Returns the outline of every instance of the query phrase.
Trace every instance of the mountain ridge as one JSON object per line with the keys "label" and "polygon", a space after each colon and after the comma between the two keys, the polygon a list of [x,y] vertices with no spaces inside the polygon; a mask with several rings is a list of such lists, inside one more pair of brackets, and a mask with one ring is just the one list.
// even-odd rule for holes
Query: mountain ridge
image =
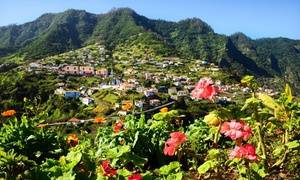
{"label": "mountain ridge", "polygon": [[43,14],[34,21],[18,25],[13,25],[0,27],[0,62],[7,62],[11,54],[22,57],[24,61],[30,61],[52,55],[83,47],[90,44],[99,43],[105,45],[110,51],[131,37],[140,33],[149,32],[153,33],[157,36],[161,37],[162,42],[175,49],[183,58],[190,59],[199,59],[208,61],[217,64],[224,69],[240,76],[250,74],[260,78],[280,78],[284,82],[289,83],[296,89],[300,87],[300,41],[286,38],[262,38],[254,40],[241,33],[236,33],[230,36],[215,33],[212,27],[198,18],[188,18],[177,22],[149,19],[128,8],[117,8],[105,14],[94,14],[81,10],[70,9],[64,12],[55,14],[51,13]]}

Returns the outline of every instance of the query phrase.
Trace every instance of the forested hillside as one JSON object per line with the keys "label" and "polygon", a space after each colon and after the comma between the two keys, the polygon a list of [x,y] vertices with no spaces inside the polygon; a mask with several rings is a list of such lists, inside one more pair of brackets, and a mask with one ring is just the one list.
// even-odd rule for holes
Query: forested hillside
{"label": "forested hillside", "polygon": [[288,81],[295,91],[299,89],[300,83],[300,68],[300,41],[283,38],[265,38],[254,40],[241,33],[237,33],[230,36],[214,33],[213,28],[206,23],[196,18],[190,18],[176,22],[172,22],[161,20],[154,20],[140,15],[128,8],[120,8],[112,10],[106,14],[93,14],[80,10],[68,10],[64,12],[55,14],[45,14],[38,18],[34,21],[19,25],[13,25],[0,27],[0,63],[13,62],[28,62],[48,56],[53,55],[83,47],[90,44],[99,43],[105,45],[109,50],[113,50],[134,36],[136,36],[140,33],[149,32],[161,42],[165,44],[164,47],[158,47],[165,51],[165,48],[172,50],[165,55],[177,54],[192,61],[198,59],[213,62],[228,71],[233,73],[238,76],[249,74],[255,75],[260,81],[266,84],[278,84],[281,86]]}

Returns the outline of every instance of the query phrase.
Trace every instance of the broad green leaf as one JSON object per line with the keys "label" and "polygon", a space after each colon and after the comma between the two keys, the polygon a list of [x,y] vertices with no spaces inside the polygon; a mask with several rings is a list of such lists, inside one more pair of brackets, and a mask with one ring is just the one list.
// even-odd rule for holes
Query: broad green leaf
{"label": "broad green leaf", "polygon": [[181,164],[179,162],[175,161],[176,162],[172,162],[168,165],[166,165],[162,166],[160,169],[156,169],[153,171],[162,175],[167,175],[169,174],[178,172],[180,169]]}
{"label": "broad green leaf", "polygon": [[239,174],[246,174],[247,172],[247,167],[243,166],[241,166],[237,169],[239,169]]}
{"label": "broad green leaf", "polygon": [[277,126],[271,122],[268,122],[266,126],[267,129],[269,129],[269,133],[273,132],[271,131]]}
{"label": "broad green leaf", "polygon": [[160,121],[154,121],[150,128],[153,129],[160,126],[164,124],[166,122]]}
{"label": "broad green leaf", "polygon": [[118,146],[114,148],[108,150],[107,154],[107,158],[110,159],[118,158],[123,155],[123,154],[131,151],[130,148],[130,146]]}
{"label": "broad green leaf", "polygon": [[264,105],[274,110],[279,111],[277,110],[281,109],[279,104],[277,104],[273,98],[266,94],[259,94],[258,97],[262,102]]}
{"label": "broad green leaf", "polygon": [[211,149],[210,151],[209,149],[208,156],[209,159],[214,159],[220,156],[220,150],[218,149]]}
{"label": "broad green leaf", "polygon": [[72,173],[73,175],[72,170],[69,171],[65,173],[63,173],[63,175],[57,178],[54,179],[61,180],[75,180],[76,173],[75,175],[75,172],[73,176]]}
{"label": "broad green leaf", "polygon": [[135,146],[139,138],[139,132],[138,130],[135,134],[134,141],[132,147],[136,147]]}
{"label": "broad green leaf", "polygon": [[99,173],[97,175],[97,179],[95,180],[107,180],[107,178],[101,175],[103,174]]}
{"label": "broad green leaf", "polygon": [[225,163],[226,166],[230,166],[234,165],[239,164],[242,159],[240,158],[235,158],[231,160],[227,160]]}
{"label": "broad green leaf", "polygon": [[173,174],[171,174],[167,176],[167,180],[181,180],[183,176],[183,175],[180,171],[179,173]]}
{"label": "broad green leaf", "polygon": [[38,151],[34,153],[37,158],[41,156],[43,153],[40,151]]}
{"label": "broad green leaf", "polygon": [[27,138],[27,142],[29,140],[33,140],[31,139],[35,140],[36,138],[36,136],[32,135],[31,135]]}
{"label": "broad green leaf", "polygon": [[254,79],[254,76],[247,75],[244,77],[243,78],[241,81],[243,83],[245,83],[249,82]]}
{"label": "broad green leaf", "polygon": [[284,148],[280,146],[279,146],[275,148],[272,154],[276,157],[277,157],[281,156],[284,150]]}
{"label": "broad green leaf", "polygon": [[139,156],[132,153],[133,152],[129,152],[124,154],[120,157],[119,157],[120,159],[132,162],[134,165],[138,166],[142,166],[147,163],[148,159],[147,161],[147,158],[143,158]]}
{"label": "broad green leaf", "polygon": [[145,115],[143,114],[142,113],[138,123],[138,128],[143,128],[145,124]]}
{"label": "broad green leaf", "polygon": [[66,164],[66,157],[65,156],[61,156],[59,159],[59,162],[62,164]]}
{"label": "broad green leaf", "polygon": [[176,110],[172,110],[167,113],[167,114],[172,117],[177,116],[178,115],[178,111]]}
{"label": "broad green leaf", "polygon": [[260,86],[258,82],[255,80],[254,76],[246,75],[241,81],[242,83],[246,83],[249,88],[255,88]]}
{"label": "broad green leaf", "polygon": [[199,174],[203,174],[210,170],[213,170],[217,164],[217,162],[212,160],[209,160],[205,162],[197,169]]}
{"label": "broad green leaf", "polygon": [[67,165],[68,163],[67,167],[70,169],[72,169],[81,161],[82,155],[82,153],[80,152],[74,152],[72,151],[68,153],[66,157]]}
{"label": "broad green leaf", "polygon": [[250,104],[257,104],[261,101],[255,98],[249,98],[245,101],[245,105],[241,108],[241,111],[245,110]]}
{"label": "broad green leaf", "polygon": [[209,132],[213,132],[217,131],[218,127],[216,126],[211,126],[211,129],[210,127]]}
{"label": "broad green leaf", "polygon": [[6,152],[5,152],[2,150],[0,150],[0,157],[6,157]]}
{"label": "broad green leaf", "polygon": [[132,172],[131,172],[126,169],[118,169],[117,172],[117,174],[125,177],[132,175]]}
{"label": "broad green leaf", "polygon": [[153,177],[153,173],[149,171],[146,171],[146,172],[142,174],[142,180],[153,180],[154,178]]}
{"label": "broad green leaf", "polygon": [[252,163],[252,170],[256,172],[260,177],[254,178],[257,179],[261,179],[268,175],[266,168],[262,165],[259,166],[257,163]]}
{"label": "broad green leaf", "polygon": [[238,180],[247,180],[249,179],[242,176],[239,176]]}
{"label": "broad green leaf", "polygon": [[287,83],[285,89],[285,96],[287,97],[287,101],[286,99],[285,104],[293,102],[292,101],[292,97],[293,99],[292,94],[292,92],[290,87]]}
{"label": "broad green leaf", "polygon": [[50,168],[55,166],[60,165],[60,162],[53,159],[47,159],[45,160],[47,161],[40,166],[44,169]]}
{"label": "broad green leaf", "polygon": [[166,116],[166,114],[158,113],[157,113],[153,115],[153,118],[156,120],[163,120]]}
{"label": "broad green leaf", "polygon": [[219,108],[218,117],[221,118],[223,120],[231,120],[235,118],[233,117],[231,112],[229,112],[231,111],[225,108],[221,107]]}
{"label": "broad green leaf", "polygon": [[296,148],[299,147],[299,143],[298,140],[293,140],[295,141],[289,142],[286,144],[285,145],[290,149]]}

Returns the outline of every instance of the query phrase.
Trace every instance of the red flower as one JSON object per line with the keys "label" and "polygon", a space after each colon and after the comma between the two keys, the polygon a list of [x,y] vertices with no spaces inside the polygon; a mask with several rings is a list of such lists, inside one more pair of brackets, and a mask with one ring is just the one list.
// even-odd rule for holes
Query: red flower
{"label": "red flower", "polygon": [[258,155],[254,153],[256,152],[256,148],[253,146],[249,144],[247,144],[245,145],[246,153],[246,157],[250,160],[254,160],[256,162],[258,159]]}
{"label": "red flower", "polygon": [[101,166],[103,172],[102,176],[112,177],[112,176],[116,174],[116,171],[112,169],[111,168],[111,167],[108,160],[107,160],[103,162]]}
{"label": "red flower", "polygon": [[256,154],[255,153],[256,149],[253,145],[247,144],[244,146],[235,146],[235,147],[230,153],[229,159],[240,158],[244,158],[255,161],[255,163],[258,159],[258,155]]}
{"label": "red flower", "polygon": [[76,134],[70,134],[67,139],[67,142],[73,147],[75,147],[78,143],[78,138]]}
{"label": "red flower", "polygon": [[124,119],[124,117],[122,117],[118,122],[114,123],[114,134],[116,134],[122,127]]}
{"label": "red flower", "polygon": [[181,145],[182,144],[186,141],[186,137],[183,133],[179,132],[174,132],[170,134],[171,138],[170,138],[165,142],[164,153],[165,155],[169,155],[170,156],[174,155],[176,151]]}
{"label": "red flower", "polygon": [[130,176],[129,175],[128,180],[142,180],[142,175],[140,174],[136,174],[132,176]]}
{"label": "red flower", "polygon": [[111,177],[116,174],[116,170],[109,170],[105,171],[102,175],[103,176]]}
{"label": "red flower", "polygon": [[212,79],[210,78],[201,78],[195,85],[195,87],[191,94],[197,100],[201,98],[208,99],[212,100],[217,94],[217,90],[218,91],[222,90],[219,88],[215,88],[211,85],[214,83]]}

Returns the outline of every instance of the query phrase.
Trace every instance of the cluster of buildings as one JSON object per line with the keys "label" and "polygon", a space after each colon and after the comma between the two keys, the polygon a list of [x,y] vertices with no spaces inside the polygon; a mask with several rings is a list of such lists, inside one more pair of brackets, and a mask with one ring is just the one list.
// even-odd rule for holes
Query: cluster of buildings
{"label": "cluster of buildings", "polygon": [[[187,67],[185,63],[181,62],[179,57],[166,57],[160,62],[154,61],[152,57],[147,60],[134,60],[134,64],[132,68],[126,69],[123,73],[124,77],[120,78],[114,76],[113,68],[108,69],[103,66],[97,69],[99,67],[99,63],[106,61],[105,56],[105,48],[101,46],[96,47],[99,57],[97,62],[94,56],[90,54],[88,49],[83,49],[83,53],[86,54],[79,57],[80,61],[81,62],[77,63],[78,57],[75,62],[74,57],[79,55],[74,52],[64,58],[73,64],[64,63],[58,65],[54,63],[43,65],[41,61],[34,62],[29,64],[29,67],[18,67],[24,69],[29,72],[33,71],[39,73],[44,71],[56,73],[59,76],[71,75],[84,76],[100,76],[104,79],[110,77],[110,83],[102,83],[97,86],[99,87],[91,88],[87,88],[76,90],[66,90],[68,85],[62,82],[57,83],[57,88],[54,93],[62,95],[66,98],[79,98],[83,104],[90,105],[88,104],[95,102],[91,95],[98,90],[101,89],[111,88],[115,90],[116,94],[120,95],[129,90],[133,90],[144,95],[149,102],[138,100],[134,103],[137,107],[144,107],[145,103],[151,106],[157,106],[161,105],[161,100],[153,98],[155,94],[159,92],[169,95],[171,99],[176,100],[180,97],[189,97],[190,92],[194,88],[194,84],[191,79],[186,75],[192,72],[197,72],[205,70],[203,69],[209,70],[213,73],[219,71],[219,69],[214,63],[210,64],[206,61],[196,60],[194,67]],[[236,90],[234,86],[228,85],[223,85],[221,81],[216,81],[215,86],[222,88],[222,92],[224,96],[215,98],[215,102],[220,103],[225,103],[232,102],[232,98],[236,95],[230,92]],[[170,82],[170,87],[162,87],[158,88],[150,87],[146,87],[141,84],[141,79],[146,80],[150,80],[156,84],[159,84],[163,82]],[[186,74],[178,75],[167,73],[163,70],[170,68],[176,68],[183,67],[188,71]],[[146,70],[138,70],[146,64],[156,68],[158,72],[150,72]],[[114,63],[127,64],[130,62],[120,60]],[[241,90],[249,93],[249,89],[245,88]],[[268,92],[271,90],[264,90],[264,91]]]}

